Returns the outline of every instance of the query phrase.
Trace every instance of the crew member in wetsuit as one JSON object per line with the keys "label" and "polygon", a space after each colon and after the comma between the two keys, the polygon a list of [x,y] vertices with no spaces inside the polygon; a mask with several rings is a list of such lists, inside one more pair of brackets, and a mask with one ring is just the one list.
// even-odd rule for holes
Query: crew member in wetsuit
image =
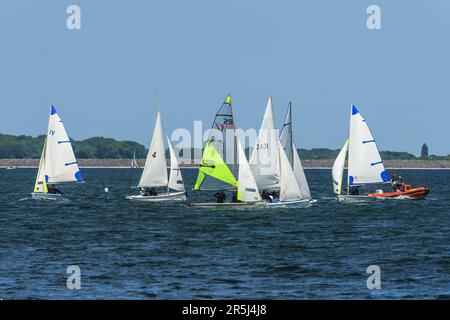
{"label": "crew member in wetsuit", "polygon": [[226,194],[222,191],[217,192],[214,196],[216,197],[217,203],[224,203],[224,202],[226,198]]}
{"label": "crew member in wetsuit", "polygon": [[357,186],[350,186],[349,193],[351,195],[358,195],[360,194],[359,189],[361,187]]}
{"label": "crew member in wetsuit", "polygon": [[271,197],[272,195],[272,199],[276,199],[279,198],[279,193],[277,191],[273,190],[270,195]]}
{"label": "crew member in wetsuit", "polygon": [[263,190],[261,193],[261,198],[265,200],[269,203],[272,203],[272,198],[266,190]]}
{"label": "crew member in wetsuit", "polygon": [[157,196],[158,195],[154,187],[152,187],[151,189],[150,187],[149,194],[151,196]]}
{"label": "crew member in wetsuit", "polygon": [[47,186],[47,190],[49,194],[61,194],[62,196],[62,192],[60,190],[53,186]]}

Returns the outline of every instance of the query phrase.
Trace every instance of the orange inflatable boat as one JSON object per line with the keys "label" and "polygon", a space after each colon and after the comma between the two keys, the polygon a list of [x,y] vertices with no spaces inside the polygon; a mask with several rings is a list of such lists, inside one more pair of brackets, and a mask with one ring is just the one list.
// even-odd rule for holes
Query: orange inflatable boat
{"label": "orange inflatable boat", "polygon": [[428,187],[423,187],[411,188],[411,185],[405,184],[404,185],[404,190],[402,191],[388,192],[384,192],[381,190],[377,190],[377,192],[370,194],[368,194],[369,197],[376,198],[395,198],[418,199],[423,199],[428,195],[429,191]]}

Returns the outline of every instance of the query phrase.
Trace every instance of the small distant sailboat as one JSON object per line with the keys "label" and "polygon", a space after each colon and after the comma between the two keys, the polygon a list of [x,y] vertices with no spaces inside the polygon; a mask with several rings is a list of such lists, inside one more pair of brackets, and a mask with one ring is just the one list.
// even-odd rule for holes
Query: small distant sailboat
{"label": "small distant sailboat", "polygon": [[[144,169],[138,186],[142,193],[138,195],[127,196],[126,198],[130,200],[151,201],[155,202],[162,201],[186,201],[186,193],[182,177],[175,154],[168,138],[171,165],[170,172],[170,176],[168,179],[167,166],[167,162],[165,152],[162,122],[160,114],[158,111],[155,127],[152,138]],[[163,187],[167,189],[163,192],[156,192],[156,188],[161,188]]]}
{"label": "small distant sailboat", "polygon": [[14,170],[18,168],[15,166],[9,166],[5,168],[7,169],[5,170]]}
{"label": "small distant sailboat", "polygon": [[80,172],[72,147],[71,142],[68,136],[63,123],[54,106],[52,106],[49,119],[47,135],[41,156],[39,167],[32,198],[37,199],[47,199],[54,200],[63,198],[62,194],[54,185],[66,183],[80,183],[84,182],[83,177]]}
{"label": "small distant sailboat", "polygon": [[139,169],[139,167],[137,163],[136,157],[136,153],[134,149],[133,157],[131,163],[131,168],[134,169]]}
{"label": "small distant sailboat", "polygon": [[[352,105],[351,107],[350,126],[349,137],[344,145],[335,161],[332,171],[334,192],[338,195],[338,201],[348,201],[368,198],[367,194],[364,195],[360,194],[358,188],[364,185],[372,184],[389,183],[389,177],[380,155],[374,138],[370,130],[366,121],[362,116],[356,106]],[[346,195],[342,191],[342,181],[345,162],[347,152],[348,150],[348,174]]]}
{"label": "small distant sailboat", "polygon": [[200,191],[207,178],[222,182],[222,186],[218,188],[216,184],[214,189],[206,189],[209,191],[218,191],[219,193],[225,191],[231,191],[238,192],[235,201],[227,202],[226,201],[220,202],[192,203],[192,206],[197,207],[248,206],[261,205],[261,199],[258,189],[243,148],[238,137],[235,134],[235,128],[231,103],[231,96],[227,96],[224,102],[215,117],[214,121],[213,128],[222,132],[225,137],[227,130],[229,134],[233,134],[233,140],[237,150],[238,172],[238,180],[223,159],[218,150],[219,148],[225,150],[224,141],[210,136],[207,141],[204,149],[196,183],[195,182],[194,191]]}

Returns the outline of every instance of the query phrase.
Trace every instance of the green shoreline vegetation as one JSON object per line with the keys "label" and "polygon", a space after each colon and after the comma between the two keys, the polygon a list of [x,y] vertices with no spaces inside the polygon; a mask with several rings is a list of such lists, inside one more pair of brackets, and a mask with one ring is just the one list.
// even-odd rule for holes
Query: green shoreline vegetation
{"label": "green shoreline vegetation", "polygon": [[[135,151],[137,159],[145,159],[147,151],[144,145],[133,141],[118,141],[112,138],[98,137],[94,137],[79,141],[72,140],[75,154],[78,159],[131,159]],[[16,136],[14,135],[0,134],[0,159],[40,159],[42,148],[45,138],[45,134],[35,137],[23,135]],[[450,160],[450,154],[446,156],[441,156],[431,155],[427,157],[419,157],[407,152],[385,151],[379,151],[383,160]],[[315,148],[311,149],[299,149],[302,160],[322,160],[335,159],[340,151],[339,149],[334,150],[325,148]],[[191,155],[197,154],[192,150]]]}

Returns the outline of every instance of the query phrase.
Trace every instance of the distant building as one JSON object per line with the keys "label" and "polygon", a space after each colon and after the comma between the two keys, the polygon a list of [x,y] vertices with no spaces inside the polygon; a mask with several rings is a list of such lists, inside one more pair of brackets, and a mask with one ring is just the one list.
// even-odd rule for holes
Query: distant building
{"label": "distant building", "polygon": [[426,143],[425,142],[422,146],[421,151],[421,158],[428,158],[429,154],[429,152],[428,147]]}

